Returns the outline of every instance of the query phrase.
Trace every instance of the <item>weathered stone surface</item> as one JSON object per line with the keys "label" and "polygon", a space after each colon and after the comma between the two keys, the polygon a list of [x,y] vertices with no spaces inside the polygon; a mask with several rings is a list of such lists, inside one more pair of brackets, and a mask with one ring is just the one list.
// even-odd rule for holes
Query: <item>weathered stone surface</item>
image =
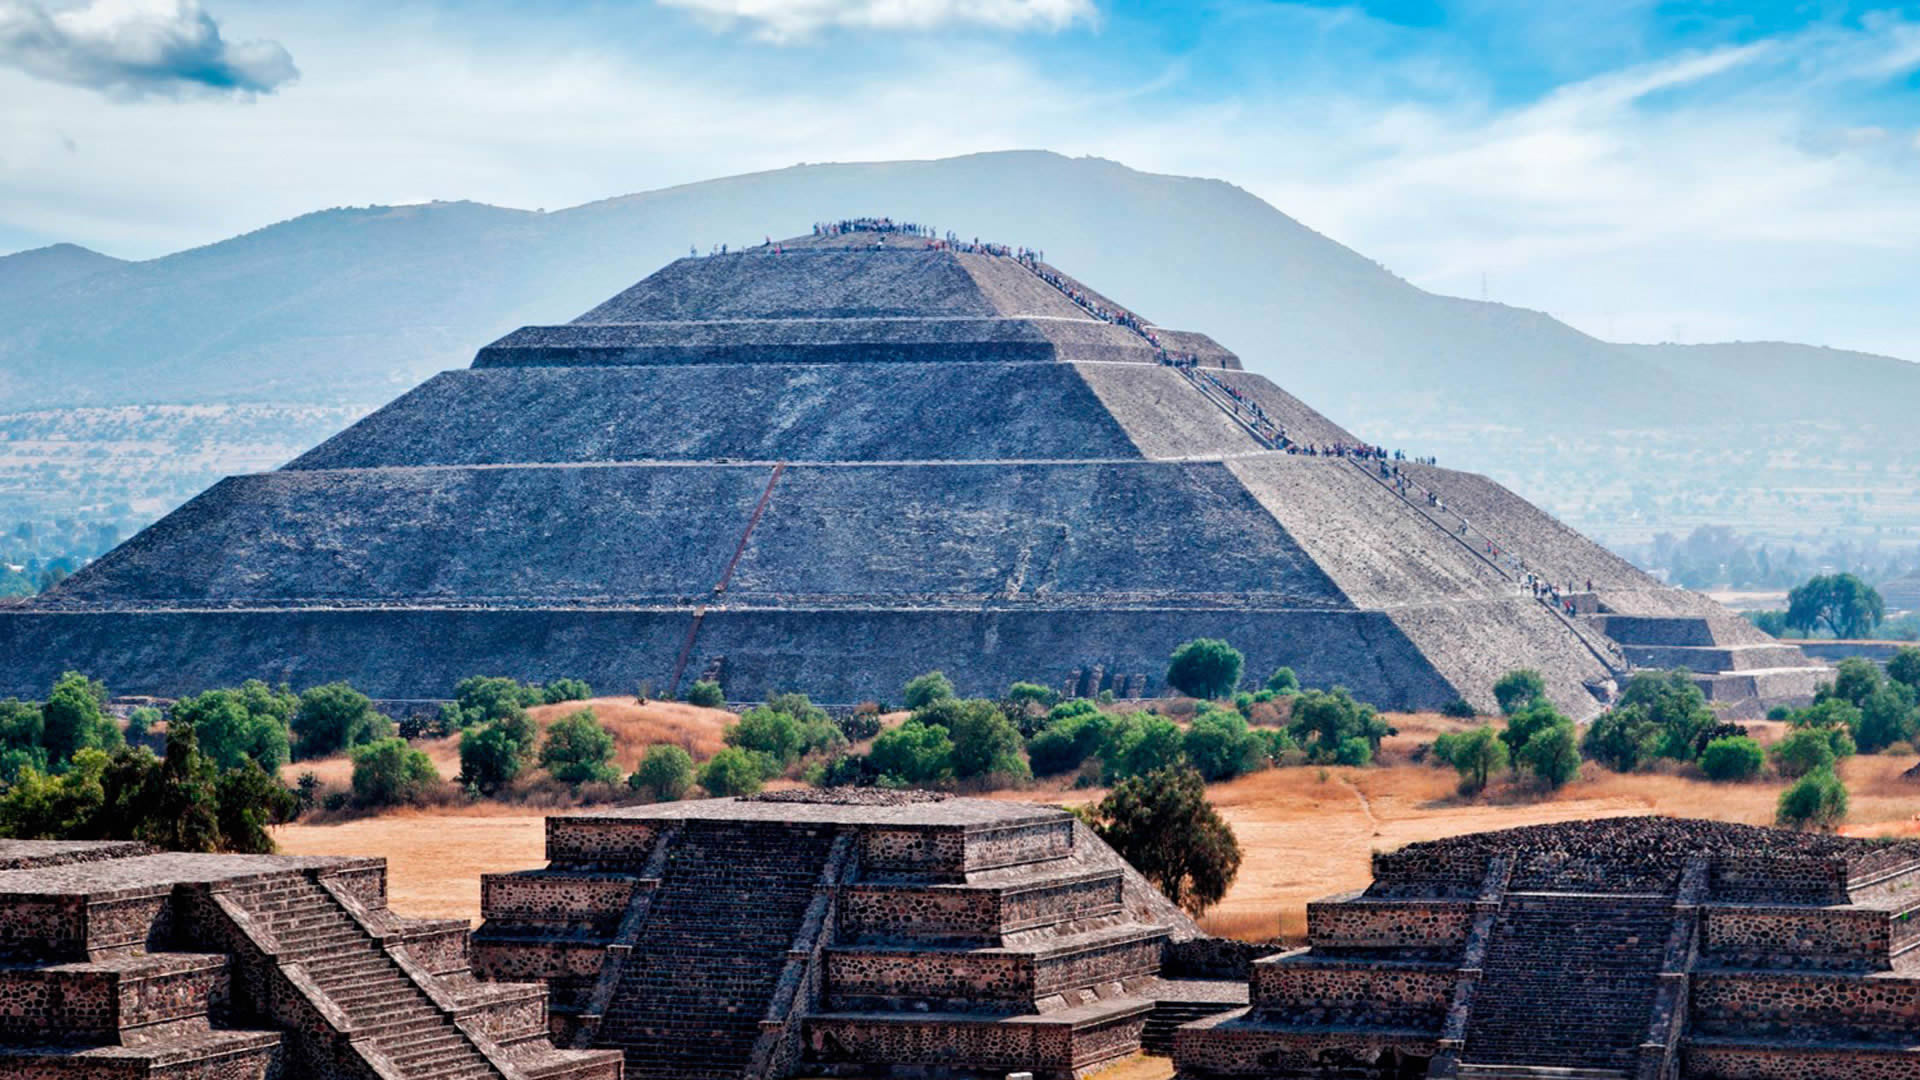
{"label": "weathered stone surface", "polygon": [[[175,696],[258,676],[302,686],[344,677],[380,699],[434,700],[476,672],[670,691],[721,657],[726,694],[739,701],[795,689],[835,705],[886,696],[924,669],[943,667],[965,694],[992,694],[1021,679],[1062,686],[1076,670],[1116,677],[1075,691],[1154,695],[1170,649],[1192,637],[1225,637],[1247,652],[1250,678],[1287,664],[1311,685],[1341,685],[1386,709],[1434,708],[1462,698],[1488,709],[1493,679],[1518,664],[1541,669],[1554,702],[1582,720],[1595,714],[1632,665],[1689,662],[1716,704],[1747,711],[1806,697],[1825,670],[1699,597],[1663,587],[1484,477],[1355,457],[1360,439],[1258,376],[1206,335],[1167,329],[1044,264],[905,232],[853,232],[674,263],[567,325],[524,328],[481,350],[472,368],[439,376],[279,471],[225,480],[45,595],[0,613],[0,693],[37,694],[64,670],[83,669],[124,693]],[[1578,615],[1522,586],[1528,574],[1578,595]]]}
{"label": "weathered stone surface", "polygon": [[1553,1075],[1688,1080],[1759,1077],[1805,1080],[1916,1076],[1910,1032],[1920,1009],[1920,978],[1904,959],[1919,936],[1909,929],[1920,844],[1878,842],[1664,818],[1619,818],[1506,830],[1417,844],[1377,855],[1370,889],[1310,906],[1309,947],[1254,963],[1249,1011],[1184,1026],[1176,1035],[1175,1056],[1182,1075],[1345,1078]]}
{"label": "weathered stone surface", "polygon": [[546,992],[540,986],[474,983],[468,968],[465,922],[399,919],[385,908],[385,866],[376,860],[155,853],[141,845],[8,841],[1,848],[0,933],[8,957],[0,967],[0,1076],[47,1078],[167,1078],[171,1080],[267,1080],[293,1076],[335,1080],[620,1080],[618,1055],[556,1051],[547,1040]]}

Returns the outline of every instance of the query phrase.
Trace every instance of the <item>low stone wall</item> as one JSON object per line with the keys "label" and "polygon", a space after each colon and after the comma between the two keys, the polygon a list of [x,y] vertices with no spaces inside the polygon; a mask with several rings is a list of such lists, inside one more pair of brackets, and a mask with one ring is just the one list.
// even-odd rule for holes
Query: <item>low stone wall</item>
{"label": "low stone wall", "polygon": [[546,855],[550,862],[562,867],[573,865],[644,864],[653,849],[657,834],[655,827],[648,822],[573,816],[549,816],[546,820]]}
{"label": "low stone wall", "polygon": [[1253,962],[1285,951],[1286,946],[1276,943],[1255,943],[1226,938],[1196,937],[1185,940],[1168,942],[1163,952],[1162,973],[1171,978],[1238,980],[1250,980]]}
{"label": "low stone wall", "polygon": [[1437,1052],[1438,1036],[1408,1032],[1312,1031],[1253,1025],[1230,1020],[1213,1025],[1189,1025],[1175,1031],[1175,1056],[1184,1077],[1228,1076],[1267,1077],[1295,1075],[1334,1076],[1421,1075],[1393,1070],[1392,1063],[1402,1060],[1424,1062]]}
{"label": "low stone wall", "polygon": [[1413,951],[1450,955],[1463,948],[1475,914],[1470,901],[1393,900],[1338,900],[1310,902],[1307,908],[1308,937],[1315,949],[1355,949]]}
{"label": "low stone wall", "polygon": [[1761,1047],[1696,1045],[1683,1049],[1683,1075],[1690,1080],[1920,1080],[1920,1055],[1898,1049],[1823,1049],[1785,1045]]}
{"label": "low stone wall", "polygon": [[632,875],[595,875],[537,871],[481,875],[482,910],[486,918],[517,922],[616,922],[624,913],[641,883]]}
{"label": "low stone wall", "polygon": [[1704,1035],[1734,1035],[1787,1041],[1846,1042],[1907,1041],[1920,1017],[1920,980],[1869,978],[1843,974],[1763,973],[1721,974],[1701,971],[1693,976],[1691,991],[1691,1020],[1693,1033]]}
{"label": "low stone wall", "polygon": [[1710,906],[1704,909],[1701,952],[1714,964],[1731,967],[1788,968],[1835,970],[1884,970],[1890,965],[1894,924],[1885,910],[1848,908],[1744,907]]}
{"label": "low stone wall", "polygon": [[1457,974],[1451,966],[1384,961],[1340,961],[1282,957],[1255,963],[1250,997],[1256,1014],[1296,1024],[1426,1029],[1439,1030],[1453,996]]}

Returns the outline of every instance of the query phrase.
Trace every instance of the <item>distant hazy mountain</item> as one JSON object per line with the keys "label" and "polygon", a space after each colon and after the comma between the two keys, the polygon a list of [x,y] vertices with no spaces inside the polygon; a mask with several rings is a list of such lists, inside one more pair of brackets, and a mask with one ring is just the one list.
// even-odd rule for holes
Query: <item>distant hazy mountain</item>
{"label": "distant hazy mountain", "polygon": [[142,263],[123,263],[68,245],[0,258],[0,398],[17,407],[160,401],[379,402],[437,370],[467,364],[477,346],[523,323],[565,321],[674,258],[722,242],[738,245],[805,232],[814,219],[887,213],[980,237],[1043,248],[1051,261],[1166,325],[1208,331],[1267,375],[1340,420],[1451,421],[1480,417],[1511,424],[1550,414],[1553,426],[1650,427],[1822,412],[1911,432],[1911,405],[1920,399],[1920,365],[1871,355],[1783,344],[1633,347],[1600,342],[1539,312],[1426,293],[1228,183],[1141,173],[1106,161],[1021,151],[926,162],[804,166],[683,186],[543,214],[465,203],[327,210],[201,248]]}

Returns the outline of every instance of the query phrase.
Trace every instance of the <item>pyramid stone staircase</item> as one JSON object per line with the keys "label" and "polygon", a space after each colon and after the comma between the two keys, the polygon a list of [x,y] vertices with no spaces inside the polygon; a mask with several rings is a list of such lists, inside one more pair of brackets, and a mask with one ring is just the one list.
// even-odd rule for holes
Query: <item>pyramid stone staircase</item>
{"label": "pyramid stone staircase", "polygon": [[0,842],[0,949],[0,1077],[162,1077],[255,1080],[300,1076],[381,1080],[620,1080],[618,1055],[555,1050],[547,1036],[544,989],[534,985],[481,985],[468,971],[465,922],[402,919],[385,908],[385,866],[377,860],[158,853],[136,845]]}
{"label": "pyramid stone staircase", "polygon": [[1161,961],[1170,941],[1197,938],[1197,928],[1068,814],[1048,808],[893,791],[783,793],[751,799],[665,804],[549,819],[547,869],[487,878],[483,891],[486,922],[475,935],[475,965],[482,973],[550,979],[556,1030],[573,1045],[620,1048],[633,1077],[774,1077],[815,1070],[856,1074],[941,1070],[1068,1077],[1139,1050],[1146,1022],[1160,1001],[1187,1002],[1195,995],[1161,977]]}

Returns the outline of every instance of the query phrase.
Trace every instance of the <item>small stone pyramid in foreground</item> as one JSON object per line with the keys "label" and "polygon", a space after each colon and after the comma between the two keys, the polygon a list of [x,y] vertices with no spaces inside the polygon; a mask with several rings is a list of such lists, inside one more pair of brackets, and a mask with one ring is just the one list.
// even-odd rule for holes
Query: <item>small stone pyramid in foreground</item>
{"label": "small stone pyramid in foreground", "polygon": [[1002,1076],[1018,1070],[1063,1080],[1150,1045],[1164,1054],[1173,1024],[1245,1004],[1244,983],[1167,976],[1204,970],[1236,943],[1214,943],[1093,833],[1064,810],[1030,804],[875,789],[840,789],[661,804],[548,818],[546,869],[484,878],[483,925],[475,935],[475,969],[486,977],[547,982],[556,1039],[563,1045],[623,1050],[629,1080],[710,1080],[878,1073]]}
{"label": "small stone pyramid in foreground", "polygon": [[620,1080],[623,1064],[618,1053],[556,1049],[549,1038],[545,989],[538,984],[478,983],[469,967],[466,921],[398,918],[387,907],[383,860],[157,852],[135,842],[0,841],[0,1078],[25,1080]]}
{"label": "small stone pyramid in foreground", "polygon": [[[671,690],[708,675],[735,701],[796,689],[833,704],[888,697],[912,674],[942,667],[966,694],[998,693],[1017,679],[1078,693],[1156,694],[1169,651],[1191,637],[1224,637],[1246,652],[1252,676],[1289,664],[1309,686],[1343,685],[1383,708],[1437,707],[1461,698],[1489,708],[1492,682],[1514,666],[1540,668],[1557,704],[1584,718],[1633,665],[1691,667],[1714,697],[1748,707],[1808,696],[1823,669],[1696,594],[1666,588],[1483,476],[1333,453],[1363,442],[1258,375],[1205,335],[1164,329],[1033,258],[886,229],[844,231],[713,257],[680,259],[568,325],[524,328],[481,350],[471,369],[443,373],[278,471],[227,479],[42,597],[0,613],[0,693],[35,694],[65,669],[84,670],[124,693],[172,696],[258,676],[303,686],[345,677],[380,699],[444,698],[468,674],[585,678],[597,687]],[[1545,602],[1521,583],[1529,573],[1561,590]]]}
{"label": "small stone pyramid in foreground", "polygon": [[1253,962],[1249,1008],[1188,1023],[1175,1032],[1175,1063],[1183,1080],[1236,1078],[1562,1080],[1909,1080],[1920,1075],[1913,1019],[1920,1014],[1920,843],[1846,838],[1697,820],[1630,817],[1518,828],[1416,844],[1374,856],[1370,888],[1308,905],[1309,946]]}

